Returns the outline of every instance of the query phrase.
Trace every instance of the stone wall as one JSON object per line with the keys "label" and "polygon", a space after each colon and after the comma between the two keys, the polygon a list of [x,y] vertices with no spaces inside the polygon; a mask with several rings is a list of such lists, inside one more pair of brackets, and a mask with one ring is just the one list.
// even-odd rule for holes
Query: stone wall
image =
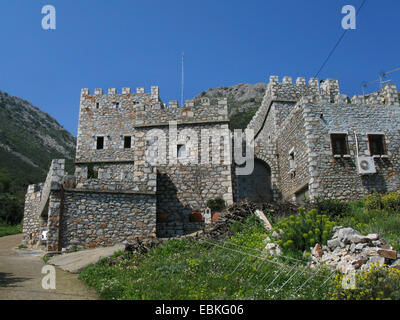
{"label": "stone wall", "polygon": [[[302,108],[295,108],[290,114],[281,124],[281,129],[277,131],[277,137],[276,142],[277,144],[278,164],[280,172],[280,190],[283,199],[296,200],[294,196],[297,192],[304,188],[308,185],[310,178],[308,157],[307,138],[305,134],[305,129]],[[292,153],[293,158],[290,157]]]}
{"label": "stone wall", "polygon": [[66,248],[73,246],[88,248],[98,246],[107,246],[126,241],[130,242],[138,238],[150,238],[156,236],[156,198],[154,194],[139,194],[113,193],[65,191],[63,201],[63,208],[61,228],[61,247]]}
{"label": "stone wall", "polygon": [[134,161],[128,162],[103,162],[82,164],[82,163],[76,165],[75,174],[75,188],[79,190],[113,191],[124,191],[122,190],[138,192],[156,192],[156,168],[146,164],[139,166],[135,165]]}
{"label": "stone wall", "polygon": [[[304,105],[304,113],[305,125],[310,143],[310,172],[313,178],[311,189],[313,196],[319,195],[325,197],[343,199],[356,199],[375,190],[379,192],[390,192],[400,187],[400,109],[399,105],[393,105],[375,104],[377,105],[337,103],[333,105],[328,103]],[[381,133],[385,135],[387,157],[377,157],[373,159],[378,173],[369,175],[360,175],[357,170],[356,159],[357,152],[355,135],[357,136],[359,151],[359,155],[369,156],[368,134]],[[343,157],[333,157],[330,139],[330,133],[342,133],[347,133],[350,155]]]}
{"label": "stone wall", "polygon": [[48,236],[48,243],[52,243],[52,247],[56,246],[58,242],[58,233],[54,229],[55,224],[53,215],[57,216],[58,212],[54,209],[58,200],[54,202],[55,197],[54,193],[58,193],[61,188],[61,183],[62,179],[65,174],[65,159],[54,159],[52,162],[47,175],[46,180],[43,184],[37,185],[29,185],[25,199],[24,218],[23,223],[24,243],[31,245],[39,243],[42,231],[49,230]]}
{"label": "stone wall", "polygon": [[[140,87],[136,94],[131,94],[129,88],[124,88],[122,94],[116,94],[115,89],[110,89],[108,94],[104,95],[100,89],[96,89],[94,95],[90,95],[88,89],[83,89],[81,95],[76,156],[76,162],[133,161],[137,151],[144,148],[136,143],[135,129],[142,127],[152,127],[167,126],[170,121],[175,121],[179,124],[224,122],[228,122],[227,99],[221,99],[217,106],[209,104],[209,100],[204,100],[201,106],[194,106],[193,102],[188,102],[183,106],[178,108],[176,102],[172,101],[168,109],[160,100],[158,94],[158,87],[152,87],[152,94],[146,94]],[[104,137],[104,149],[96,151],[96,140],[99,136]],[[132,148],[124,148],[124,136],[132,136]]]}
{"label": "stone wall", "polygon": [[[229,206],[233,201],[232,169],[230,145],[223,134],[220,140],[216,139],[216,135],[203,135],[208,129],[211,134],[214,129],[218,133],[228,133],[227,124],[223,123],[200,123],[196,124],[182,124],[177,126],[175,132],[171,132],[170,128],[166,126],[158,127],[158,138],[163,137],[168,147],[170,139],[176,139],[176,144],[186,145],[186,156],[182,159],[172,154],[178,150],[166,150],[159,143],[159,139],[146,150],[149,160],[152,154],[158,154],[157,159],[165,161],[156,165],[157,171],[157,214],[165,213],[168,218],[168,222],[157,224],[157,231],[159,236],[174,235],[180,235],[194,232],[203,228],[202,224],[190,223],[189,218],[192,211],[204,212],[207,200],[219,197],[223,198]],[[148,146],[152,141],[150,133],[153,127],[143,127],[137,130],[137,143]],[[204,146],[208,146],[209,153],[204,152]],[[193,143],[196,139],[198,143]],[[165,154],[161,155],[165,150]]]}
{"label": "stone wall", "polygon": [[[247,127],[255,130],[255,157],[262,160],[271,167],[271,176],[274,199],[283,198],[295,200],[296,193],[309,193],[312,198],[319,195],[324,197],[344,199],[356,199],[372,191],[386,192],[394,190],[400,186],[399,175],[399,96],[395,85],[387,84],[381,91],[365,96],[357,95],[351,98],[340,93],[338,81],[334,79],[321,80],[320,89],[318,79],[310,79],[308,86],[303,78],[298,78],[294,85],[290,77],[284,77],[281,84],[276,76],[271,76],[267,90],[261,106]],[[385,134],[387,153],[386,157],[374,157],[378,173],[371,175],[359,175],[356,165],[356,151],[354,133],[356,131],[361,155],[369,155],[367,134],[381,133]],[[350,155],[345,157],[333,157],[329,133],[348,132]],[[295,174],[290,166],[289,153],[292,149],[295,154]]]}
{"label": "stone wall", "polygon": [[23,245],[33,245],[37,244],[40,240],[41,231],[40,218],[38,213],[38,209],[40,204],[41,196],[43,185],[38,184],[36,185],[29,185],[25,198],[24,216],[23,223]]}

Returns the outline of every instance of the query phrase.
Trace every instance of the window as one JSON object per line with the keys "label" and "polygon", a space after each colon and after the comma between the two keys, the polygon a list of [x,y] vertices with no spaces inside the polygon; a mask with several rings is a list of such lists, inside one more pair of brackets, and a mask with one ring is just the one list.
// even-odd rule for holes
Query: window
{"label": "window", "polygon": [[96,145],[96,149],[99,150],[104,149],[104,137],[97,137]]}
{"label": "window", "polygon": [[124,148],[127,149],[131,148],[131,136],[125,136],[124,139]]}
{"label": "window", "polygon": [[186,157],[186,152],[185,145],[181,144],[177,146],[177,155],[178,159],[182,159]]}
{"label": "window", "polygon": [[331,134],[330,137],[331,137],[331,141],[332,151],[333,155],[345,155],[349,154],[348,144],[347,141],[347,134]]}
{"label": "window", "polygon": [[368,137],[369,147],[370,153],[372,156],[375,155],[386,155],[386,150],[385,139],[383,134],[369,134]]}
{"label": "window", "polygon": [[119,109],[119,102],[115,102],[115,108],[118,109]]}
{"label": "window", "polygon": [[289,166],[290,170],[289,172],[291,176],[291,178],[295,178],[295,172],[296,168],[295,157],[294,149],[292,148],[289,153]]}
{"label": "window", "polygon": [[97,101],[96,105],[96,109],[99,109],[99,103]]}

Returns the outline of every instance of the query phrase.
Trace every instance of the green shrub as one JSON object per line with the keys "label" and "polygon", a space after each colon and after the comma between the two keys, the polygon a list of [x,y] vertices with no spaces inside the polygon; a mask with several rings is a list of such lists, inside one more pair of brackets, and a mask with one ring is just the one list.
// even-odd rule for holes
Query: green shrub
{"label": "green shrub", "polygon": [[289,254],[301,255],[304,251],[308,251],[312,247],[319,243],[320,245],[325,244],[330,237],[335,223],[329,220],[329,216],[318,214],[316,209],[314,209],[305,214],[303,207],[299,207],[299,213],[295,216],[293,215],[282,220],[272,229],[278,233],[284,232],[280,235],[280,239],[277,241],[284,253]]}
{"label": "green shrub", "polygon": [[370,210],[381,210],[383,209],[382,196],[381,194],[377,193],[374,192],[364,197],[364,203],[366,208]]}
{"label": "green shrub", "polygon": [[211,212],[222,211],[226,206],[225,201],[221,198],[215,198],[217,199],[212,199],[208,200],[206,204],[208,208],[209,208],[213,211]]}
{"label": "green shrub", "polygon": [[319,214],[324,214],[331,218],[335,220],[335,219],[340,218],[346,215],[350,210],[350,205],[347,203],[340,200],[334,199],[316,199],[315,204],[314,203],[315,208]]}
{"label": "green shrub", "polygon": [[383,206],[384,209],[395,212],[400,213],[400,191],[396,191],[398,192],[393,192],[382,196],[381,199]]}
{"label": "green shrub", "polygon": [[24,207],[22,201],[14,196],[10,194],[2,193],[4,194],[0,194],[0,222],[9,225],[15,225],[19,224],[22,220]]}
{"label": "green shrub", "polygon": [[399,269],[376,266],[372,266],[370,269],[354,274],[354,288],[344,288],[343,283],[344,275],[337,275],[335,280],[336,288],[330,297],[333,300],[400,300],[400,271]]}
{"label": "green shrub", "polygon": [[399,213],[400,211],[400,191],[396,191],[390,193],[384,194],[376,193],[372,193],[368,195],[364,198],[365,207],[369,210],[387,210],[393,212]]}
{"label": "green shrub", "polygon": [[5,224],[0,224],[0,237],[5,236],[17,234],[22,233],[22,224],[14,226]]}

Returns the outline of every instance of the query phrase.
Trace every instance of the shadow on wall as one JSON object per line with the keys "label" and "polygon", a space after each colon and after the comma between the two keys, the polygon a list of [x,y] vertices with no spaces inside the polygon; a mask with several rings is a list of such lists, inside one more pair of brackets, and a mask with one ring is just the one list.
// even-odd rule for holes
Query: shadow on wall
{"label": "shadow on wall", "polygon": [[190,217],[194,209],[189,205],[184,205],[181,201],[178,195],[178,189],[175,184],[167,174],[158,172],[157,175],[157,227],[156,229],[157,237],[174,237],[192,233],[204,229],[204,221],[190,221]]}
{"label": "shadow on wall", "polygon": [[257,203],[261,203],[273,201],[273,196],[271,180],[271,169],[269,165],[265,162],[259,159],[255,159],[254,164],[254,169],[252,174],[245,176],[244,175],[238,176],[238,192],[239,200],[247,199],[253,202]]}
{"label": "shadow on wall", "polygon": [[365,175],[361,176],[361,179],[362,185],[364,189],[368,193],[376,192],[381,193],[387,193],[388,191],[385,178],[381,173],[377,173],[370,176],[369,175]]}

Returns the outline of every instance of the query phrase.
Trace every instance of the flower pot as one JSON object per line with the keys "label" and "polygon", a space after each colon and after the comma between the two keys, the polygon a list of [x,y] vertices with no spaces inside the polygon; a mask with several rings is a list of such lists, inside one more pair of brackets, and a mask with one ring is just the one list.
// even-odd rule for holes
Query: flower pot
{"label": "flower pot", "polygon": [[203,214],[202,216],[201,212],[196,211],[192,211],[192,213],[190,215],[190,221],[193,222],[202,222],[203,220]]}
{"label": "flower pot", "polygon": [[212,216],[212,222],[214,223],[218,220],[220,213],[221,212],[215,212]]}

